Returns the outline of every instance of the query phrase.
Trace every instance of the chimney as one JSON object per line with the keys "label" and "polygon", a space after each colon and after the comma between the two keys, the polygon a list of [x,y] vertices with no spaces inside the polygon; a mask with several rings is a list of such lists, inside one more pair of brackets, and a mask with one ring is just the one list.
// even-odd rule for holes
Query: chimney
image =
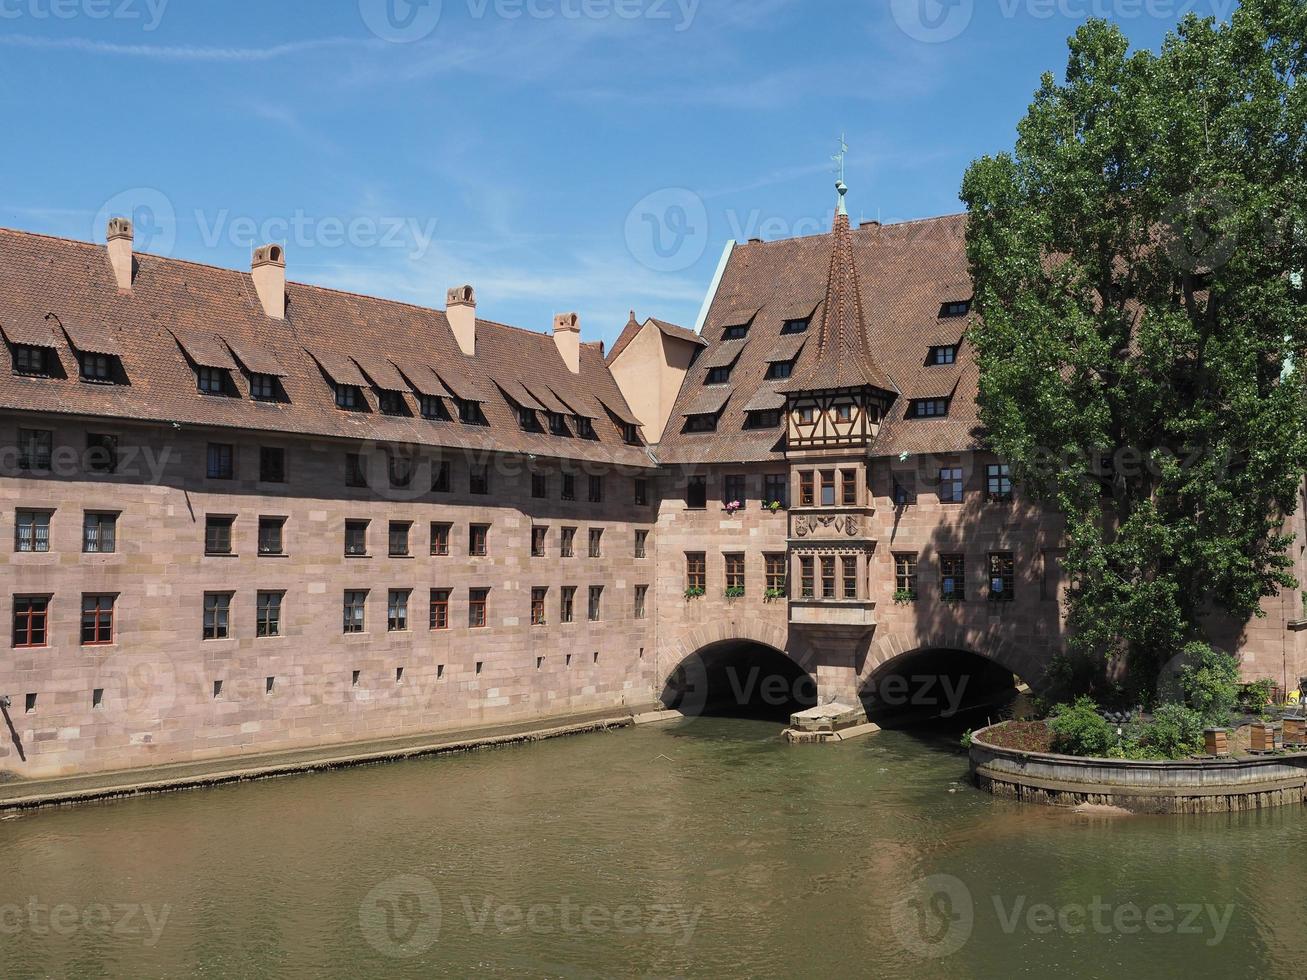
{"label": "chimney", "polygon": [[274,243],[254,249],[251,271],[254,285],[266,315],[271,318],[281,320],[285,319],[286,293],[285,256],[283,247]]}
{"label": "chimney", "polygon": [[476,348],[476,296],[472,285],[463,285],[448,290],[447,296],[446,319],[462,352],[468,356],[474,356]]}
{"label": "chimney", "polygon": [[130,292],[133,281],[133,246],[134,234],[131,220],[124,217],[113,217],[108,220],[107,233],[107,246],[109,259],[116,279],[118,290],[122,292]]}
{"label": "chimney", "polygon": [[580,331],[579,316],[575,313],[566,313],[555,316],[553,334],[555,343],[564,362],[570,371],[575,374],[580,372]]}

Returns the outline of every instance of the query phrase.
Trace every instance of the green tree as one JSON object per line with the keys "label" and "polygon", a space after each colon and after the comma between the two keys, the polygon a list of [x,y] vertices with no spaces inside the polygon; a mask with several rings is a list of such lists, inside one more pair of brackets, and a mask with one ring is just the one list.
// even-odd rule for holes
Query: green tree
{"label": "green tree", "polygon": [[1074,34],[1064,82],[1046,74],[1019,129],[1015,151],[973,162],[961,189],[970,214],[966,241],[981,319],[968,332],[981,364],[980,406],[989,444],[1009,461],[1028,489],[1065,513],[1071,593],[1067,627],[1074,652],[1126,660],[1133,693],[1150,697],[1162,664],[1207,635],[1205,620],[1216,611],[1243,621],[1258,612],[1261,598],[1294,586],[1283,519],[1292,509],[1307,466],[1307,406],[1302,365],[1307,342],[1307,292],[1294,272],[1307,265],[1307,97],[1299,83],[1307,57],[1307,4],[1300,0],[1245,0],[1227,25],[1188,16],[1156,52],[1131,52],[1119,29],[1093,20]]}

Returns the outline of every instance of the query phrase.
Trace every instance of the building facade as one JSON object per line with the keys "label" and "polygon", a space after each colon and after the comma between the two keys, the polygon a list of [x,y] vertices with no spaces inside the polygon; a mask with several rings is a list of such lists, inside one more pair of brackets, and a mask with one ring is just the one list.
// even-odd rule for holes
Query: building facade
{"label": "building facade", "polygon": [[[700,333],[634,315],[610,352],[582,340],[576,315],[562,314],[546,334],[479,320],[472,287],[450,289],[443,311],[289,283],[280,246],[263,247],[246,273],[134,253],[130,222],[114,218],[103,246],[0,230],[0,325],[12,366],[0,374],[0,531],[6,561],[0,608],[12,631],[0,678],[9,737],[0,744],[0,769],[22,777],[100,771],[379,739],[685,699],[687,663],[779,657],[818,699],[858,703],[881,674],[915,654],[946,650],[978,654],[1034,685],[1062,643],[1060,521],[1025,498],[977,434],[975,363],[964,338],[970,310],[961,217],[853,229],[841,205],[830,235],[735,246]],[[1248,675],[1294,685],[1307,663],[1299,595],[1268,600],[1266,617],[1230,634]]]}

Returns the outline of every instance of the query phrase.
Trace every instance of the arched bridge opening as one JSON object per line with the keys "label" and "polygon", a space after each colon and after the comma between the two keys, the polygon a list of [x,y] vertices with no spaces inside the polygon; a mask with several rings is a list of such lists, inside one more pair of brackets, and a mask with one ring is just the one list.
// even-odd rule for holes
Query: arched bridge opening
{"label": "arched bridge opening", "polygon": [[786,654],[770,646],[750,640],[729,640],[706,646],[683,660],[668,677],[660,696],[665,706],[693,716],[740,717],[785,721],[795,712],[817,704],[816,683],[812,676]]}
{"label": "arched bridge opening", "polygon": [[987,718],[1009,717],[1022,712],[1027,689],[1020,677],[994,659],[969,650],[940,648],[926,648],[903,654],[878,667],[862,686],[861,697],[870,718],[884,728],[903,728],[925,726],[951,731],[984,726]]}

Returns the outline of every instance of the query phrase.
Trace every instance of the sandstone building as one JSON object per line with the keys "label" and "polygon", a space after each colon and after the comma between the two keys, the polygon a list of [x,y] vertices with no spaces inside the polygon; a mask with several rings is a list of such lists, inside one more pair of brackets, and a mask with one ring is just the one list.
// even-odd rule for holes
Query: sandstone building
{"label": "sandstone building", "polygon": [[[971,309],[961,216],[853,229],[841,203],[831,235],[735,246],[700,333],[634,315],[610,352],[582,340],[576,315],[558,315],[550,335],[478,319],[473,288],[450,289],[444,311],[287,282],[281,246],[259,248],[247,273],[135,253],[129,221],[111,220],[105,246],[0,230],[0,325],[11,366],[0,372],[0,532],[5,562],[0,612],[13,631],[0,671],[6,725],[0,769],[27,776],[124,768],[534,719],[685,696],[686,664],[757,663],[814,681],[821,700],[865,698],[885,671],[932,650],[974,653],[1035,684],[1062,641],[1059,519],[1029,503],[977,437],[977,369],[964,335]],[[1300,597],[1284,594],[1235,638],[1248,674],[1292,686],[1307,664]]]}

